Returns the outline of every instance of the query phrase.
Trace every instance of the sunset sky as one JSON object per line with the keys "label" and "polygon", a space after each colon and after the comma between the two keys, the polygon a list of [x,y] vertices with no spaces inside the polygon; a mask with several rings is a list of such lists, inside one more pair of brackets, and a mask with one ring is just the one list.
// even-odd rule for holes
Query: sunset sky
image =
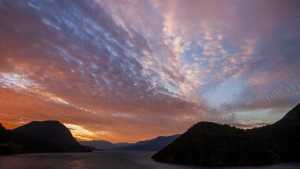
{"label": "sunset sky", "polygon": [[274,122],[283,116],[291,107],[300,102],[300,0],[294,0],[85,0],[0,0],[0,123],[10,129],[35,120],[59,120],[72,130],[73,134],[80,139],[101,139],[117,142],[133,142],[158,136],[175,134],[183,132],[196,122],[203,121],[211,121],[245,127],[258,126]]}

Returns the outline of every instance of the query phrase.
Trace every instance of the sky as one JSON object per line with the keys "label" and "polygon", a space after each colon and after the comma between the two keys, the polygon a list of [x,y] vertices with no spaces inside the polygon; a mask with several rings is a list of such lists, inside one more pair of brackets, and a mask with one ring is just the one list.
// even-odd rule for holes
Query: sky
{"label": "sky", "polygon": [[64,123],[79,140],[108,140],[114,142],[133,142],[158,136],[182,133],[195,123],[202,121],[211,121],[246,128],[270,124],[281,118],[287,111],[300,102],[300,2],[296,0],[229,0],[225,1],[211,0],[89,0],[75,1],[71,0],[0,0],[0,122],[8,128],[14,128],[35,120],[58,120]]}

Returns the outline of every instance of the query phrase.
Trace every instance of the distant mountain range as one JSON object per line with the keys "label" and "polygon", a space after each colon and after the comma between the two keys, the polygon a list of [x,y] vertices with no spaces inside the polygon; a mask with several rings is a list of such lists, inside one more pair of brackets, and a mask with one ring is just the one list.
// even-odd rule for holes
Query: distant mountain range
{"label": "distant mountain range", "polygon": [[135,143],[120,143],[114,144],[110,142],[106,141],[89,141],[81,142],[81,144],[88,146],[93,147],[98,150],[118,150],[137,151],[157,151],[168,145],[170,143],[174,141],[179,135],[174,135],[170,136],[161,136],[153,139],[142,141]]}
{"label": "distant mountain range", "polygon": [[115,143],[115,144],[108,141],[100,140],[96,140],[98,141],[81,141],[80,143],[85,146],[93,147],[96,150],[110,150],[115,149],[126,146],[131,145],[128,143]]}
{"label": "distant mountain range", "polygon": [[32,122],[20,127],[13,130],[7,130],[0,124],[0,154],[28,153],[35,153],[58,152],[84,152],[91,151],[91,148],[84,146],[80,145],[72,135],[70,131],[61,123],[57,121],[45,121],[41,122]]}
{"label": "distant mountain range", "polygon": [[122,147],[121,147],[118,149],[125,150],[142,151],[157,151],[163,148],[174,141],[179,135],[173,135],[171,136],[160,136],[156,138],[148,140],[142,141],[132,144]]}
{"label": "distant mountain range", "polygon": [[281,120],[271,125],[254,129],[244,130],[224,125],[207,122],[202,122],[195,125],[173,142],[154,155],[153,159],[160,162],[204,166],[247,166],[266,165],[278,163],[293,162],[300,162],[300,113],[300,104],[285,115]]}

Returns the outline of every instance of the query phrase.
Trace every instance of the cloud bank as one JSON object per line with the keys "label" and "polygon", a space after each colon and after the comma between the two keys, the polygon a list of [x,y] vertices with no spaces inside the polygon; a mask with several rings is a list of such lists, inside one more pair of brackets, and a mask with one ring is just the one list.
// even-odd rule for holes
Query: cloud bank
{"label": "cloud bank", "polygon": [[300,100],[299,57],[300,27],[299,2],[294,0],[280,1],[252,1],[232,0],[224,2],[212,0],[192,0],[188,2],[177,0],[95,0],[91,1],[51,0],[40,1],[36,0],[28,0],[14,1],[0,0],[0,54],[0,121],[11,128],[33,120],[58,119],[72,128],[74,134],[83,139],[105,139],[113,141],[134,141],[160,135],[167,135],[182,132],[195,122],[208,120],[242,126],[253,126],[265,123],[271,123],[281,117],[283,113]]}

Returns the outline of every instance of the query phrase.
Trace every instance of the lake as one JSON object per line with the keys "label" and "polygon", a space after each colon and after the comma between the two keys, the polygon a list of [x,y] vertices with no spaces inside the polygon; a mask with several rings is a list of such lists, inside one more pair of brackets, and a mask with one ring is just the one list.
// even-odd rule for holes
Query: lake
{"label": "lake", "polygon": [[[151,156],[154,152],[145,152],[107,151],[102,152],[84,153],[51,154],[36,154],[16,155],[12,156],[0,157],[0,169],[191,169],[202,168],[200,167],[189,167],[177,165],[173,165],[158,163],[151,160]],[[283,164],[279,165],[264,167],[238,167],[235,169],[296,169],[300,169],[300,164]],[[220,169],[223,167],[217,167],[213,169]],[[233,166],[228,168],[234,168]]]}

